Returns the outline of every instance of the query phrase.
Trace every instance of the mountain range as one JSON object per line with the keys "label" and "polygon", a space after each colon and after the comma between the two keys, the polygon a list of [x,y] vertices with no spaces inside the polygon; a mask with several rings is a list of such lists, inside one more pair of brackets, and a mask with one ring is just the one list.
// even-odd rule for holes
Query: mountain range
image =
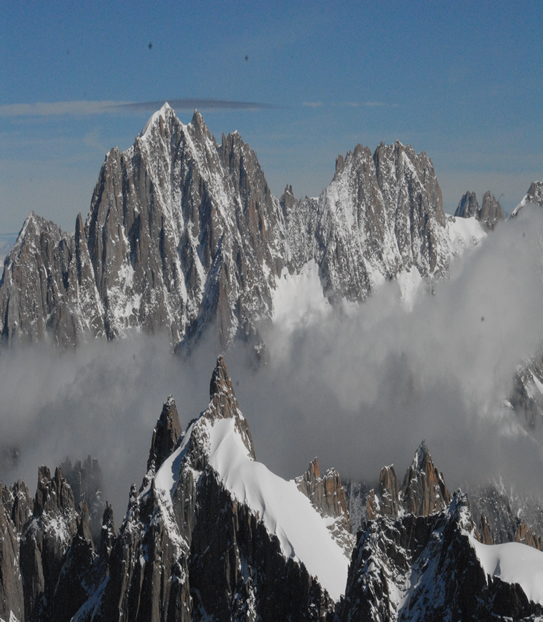
{"label": "mountain range", "polygon": [[398,142],[389,146],[381,144],[373,153],[360,145],[337,161],[334,179],[318,198],[295,199],[289,185],[279,200],[272,196],[256,156],[238,133],[230,134],[218,145],[198,112],[185,127],[167,103],[149,121],[130,149],[123,153],[113,148],[107,155],[91,200],[91,209],[85,221],[78,214],[72,236],[32,212],[26,220],[12,251],[6,259],[0,289],[0,332],[5,342],[33,342],[47,338],[65,348],[96,337],[117,338],[132,329],[154,333],[166,329],[173,348],[189,347],[208,329],[223,348],[240,336],[260,351],[263,346],[259,327],[272,319],[278,279],[300,273],[314,262],[317,266],[324,295],[331,301],[364,301],[381,281],[396,279],[407,284],[424,278],[428,283],[445,275],[451,258],[485,235],[477,220],[461,228],[444,213],[441,191],[430,158]]}
{"label": "mountain range", "polygon": [[[133,485],[118,529],[104,492],[108,486],[97,460],[65,461],[54,470],[40,466],[35,496],[23,481],[0,487],[0,621],[49,621],[328,620],[535,620],[543,616],[543,502],[515,495],[496,482],[450,493],[423,440],[402,480],[390,464],[372,482],[344,481],[333,467],[322,475],[316,457],[301,476],[285,481],[262,464],[221,354],[212,373],[209,405],[183,429],[174,398],[167,397],[152,435],[145,476],[139,487]],[[61,351],[84,347],[93,340],[129,339],[132,333],[166,334],[172,350],[188,357],[205,339],[217,352],[226,352],[238,340],[247,344],[264,371],[267,359],[266,328],[278,321],[284,290],[305,276],[315,275],[320,296],[341,313],[364,304],[386,282],[396,283],[407,314],[421,289],[431,292],[450,276],[452,262],[480,246],[497,228],[507,226],[499,202],[487,191],[480,205],[472,191],[463,196],[454,217],[445,214],[439,185],[430,157],[398,142],[371,150],[360,145],[337,159],[333,179],[318,197],[297,199],[290,184],[278,200],[271,193],[256,155],[236,131],[216,142],[198,111],[185,126],[167,104],[153,115],[128,151],[110,150],[102,166],[86,220],[78,214],[73,235],[31,212],[5,262],[0,287],[1,356],[9,357],[11,350],[49,340]],[[519,367],[505,405],[539,442],[543,437],[543,359],[537,344]],[[511,217],[516,219],[527,204],[543,206],[543,182],[534,182]]]}

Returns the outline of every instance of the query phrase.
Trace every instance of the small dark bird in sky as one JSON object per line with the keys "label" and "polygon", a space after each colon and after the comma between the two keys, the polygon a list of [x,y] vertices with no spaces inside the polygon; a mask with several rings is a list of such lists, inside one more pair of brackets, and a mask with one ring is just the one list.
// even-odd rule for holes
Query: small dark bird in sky
{"label": "small dark bird in sky", "polygon": [[148,47],[151,51],[152,48],[152,42],[149,42]]}
{"label": "small dark bird in sky", "polygon": [[245,55],[245,61],[248,61],[248,57],[249,59],[248,55]]}

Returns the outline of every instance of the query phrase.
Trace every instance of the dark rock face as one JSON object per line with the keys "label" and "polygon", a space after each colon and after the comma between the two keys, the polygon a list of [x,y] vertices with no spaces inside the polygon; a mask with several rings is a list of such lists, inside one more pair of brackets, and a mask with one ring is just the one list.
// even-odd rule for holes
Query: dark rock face
{"label": "dark rock face", "polygon": [[[9,513],[6,509],[4,504],[0,502],[0,619],[9,620],[12,612],[19,621],[24,619],[24,597],[22,576],[18,571],[21,563],[18,537],[18,533]],[[0,486],[3,498],[4,489]]]}
{"label": "dark rock face", "polygon": [[19,480],[14,485],[2,487],[2,503],[7,514],[13,523],[17,532],[22,533],[23,528],[33,511],[33,501],[29,491],[25,483]]}
{"label": "dark rock face", "polygon": [[441,620],[478,620],[533,619],[529,616],[541,615],[542,607],[529,601],[519,585],[503,583],[499,578],[486,575],[469,540],[469,536],[474,530],[465,495],[455,494],[449,507],[444,511],[428,516],[405,515],[395,519],[384,517],[369,522],[360,534],[352,559],[345,597],[338,609],[338,616],[341,621]]}
{"label": "dark rock face", "polygon": [[488,191],[484,194],[482,205],[479,206],[475,193],[467,191],[463,196],[455,212],[455,217],[469,218],[474,217],[480,222],[486,231],[493,231],[499,221],[504,220],[504,214],[500,204],[496,198]]}
{"label": "dark rock face", "polygon": [[101,304],[95,288],[86,240],[82,233],[81,216],[77,219],[75,236],[70,237],[53,223],[38,216],[32,212],[25,222],[14,247],[5,262],[3,277],[0,283],[0,332],[9,345],[14,341],[39,341],[47,335],[62,346],[75,345],[77,335],[89,334],[94,337],[103,335],[103,325],[100,314]]}
{"label": "dark rock face", "polygon": [[60,468],[73,493],[75,505],[78,512],[88,523],[93,538],[98,539],[101,530],[102,518],[106,505],[104,497],[104,486],[103,475],[98,461],[88,456],[84,462],[77,460],[73,466],[69,458],[61,464]]}
{"label": "dark rock face", "polygon": [[541,551],[543,528],[543,505],[539,499],[515,495],[512,491],[507,492],[503,486],[492,483],[475,489],[469,493],[472,514],[477,524],[482,525],[479,529],[482,542],[488,543],[485,538],[490,539],[494,543],[521,542]]}
{"label": "dark rock face", "polygon": [[364,481],[357,481],[350,479],[346,479],[343,483],[346,496],[346,502],[349,513],[351,525],[351,533],[356,534],[365,522],[371,518],[367,516],[367,499],[372,487],[370,484]]}
{"label": "dark rock face", "polygon": [[46,619],[52,613],[50,608],[55,588],[63,566],[64,557],[77,530],[77,517],[72,490],[62,475],[61,471],[57,468],[53,477],[47,467],[40,467],[38,475],[38,485],[34,503],[33,516],[27,523],[21,536],[20,550],[21,554],[21,572],[24,584],[25,610],[25,619],[35,620]]}
{"label": "dark rock face", "polygon": [[147,466],[147,470],[154,473],[158,470],[165,460],[173,451],[182,433],[182,429],[180,424],[176,406],[172,396],[170,396],[164,404],[162,411],[154,430],[151,445]]}
{"label": "dark rock face", "polygon": [[0,287],[0,333],[6,343],[36,341],[48,337],[64,348],[98,336],[112,339],[136,327],[151,333],[166,331],[173,346],[190,347],[210,325],[222,349],[238,336],[263,349],[257,326],[272,319],[275,283],[285,269],[298,274],[309,261],[317,262],[324,292],[331,301],[342,299],[363,301],[377,282],[415,268],[427,279],[439,278],[447,269],[451,251],[441,193],[430,158],[398,142],[390,146],[380,145],[374,153],[359,145],[338,162],[333,180],[318,199],[296,200],[289,185],[280,201],[272,196],[255,154],[236,132],[224,137],[219,146],[197,111],[189,125],[183,125],[167,104],[152,117],[131,148],[123,153],[114,148],[106,155],[85,221],[78,215],[73,236],[62,232],[57,226],[31,213],[7,261]]}

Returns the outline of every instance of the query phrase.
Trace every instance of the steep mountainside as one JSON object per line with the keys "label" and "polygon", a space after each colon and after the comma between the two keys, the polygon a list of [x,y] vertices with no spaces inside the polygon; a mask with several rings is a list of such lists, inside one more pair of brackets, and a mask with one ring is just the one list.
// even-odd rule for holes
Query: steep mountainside
{"label": "steep mountainside", "polygon": [[[254,153],[236,133],[225,138],[219,148],[198,112],[185,127],[167,104],[153,115],[129,151],[110,150],[105,160],[92,199],[90,212],[84,227],[79,216],[74,236],[69,237],[52,224],[30,215],[5,268],[0,297],[1,332],[6,339],[40,339],[47,331],[63,346],[90,336],[116,337],[132,326],[153,332],[166,327],[175,346],[187,335],[197,335],[206,326],[216,320],[221,342],[228,343],[237,333],[246,336],[255,332],[256,319],[269,316],[274,280],[281,270],[285,253],[280,204],[272,197]],[[28,291],[29,300],[18,295]]]}
{"label": "steep mountainside", "polygon": [[390,146],[380,145],[374,154],[360,145],[337,161],[335,177],[318,199],[296,200],[288,187],[280,202],[272,196],[256,156],[237,132],[223,137],[219,146],[197,111],[189,125],[183,125],[166,103],[149,121],[131,148],[122,153],[114,148],[106,155],[92,199],[90,212],[85,222],[78,215],[73,236],[32,213],[26,220],[12,252],[7,256],[0,288],[0,332],[5,342],[36,341],[47,337],[64,347],[97,337],[115,338],[134,328],[152,333],[166,329],[173,346],[192,343],[211,325],[222,348],[240,336],[260,348],[259,323],[271,320],[277,279],[286,274],[298,274],[309,261],[316,261],[323,290],[330,300],[362,301],[381,282],[407,273],[430,280],[445,274],[451,257],[479,238],[473,233],[463,237],[443,212],[441,193],[430,158],[398,142]]}
{"label": "steep mountainside", "polygon": [[511,217],[516,217],[525,205],[543,206],[543,181],[536,181],[531,183],[530,187],[520,203],[516,207],[511,214]]}
{"label": "steep mountainside", "polygon": [[359,145],[344,157],[338,156],[334,178],[318,199],[294,200],[289,186],[281,200],[286,219],[292,270],[299,271],[309,260],[315,260],[319,266],[325,294],[332,299],[364,300],[375,285],[384,280],[394,278],[402,271],[417,270],[423,277],[437,277],[447,270],[451,252],[447,220],[443,210],[441,191],[430,159],[423,153],[417,155],[412,148],[398,142],[390,146],[380,145],[372,156],[368,148]]}
{"label": "steep mountainside", "polygon": [[371,489],[367,498],[367,519],[361,526],[351,560],[346,592],[336,611],[337,619],[344,621],[371,621],[482,620],[532,619],[543,612],[543,592],[538,582],[543,575],[543,557],[537,549],[538,540],[525,523],[516,536],[503,538],[507,544],[493,545],[487,514],[497,532],[506,529],[516,518],[506,508],[498,515],[501,505],[492,495],[489,487],[475,496],[481,527],[478,531],[471,516],[468,496],[460,492],[450,496],[441,473],[436,468],[424,441],[417,450],[400,488],[393,466],[384,467],[380,472],[378,493]]}

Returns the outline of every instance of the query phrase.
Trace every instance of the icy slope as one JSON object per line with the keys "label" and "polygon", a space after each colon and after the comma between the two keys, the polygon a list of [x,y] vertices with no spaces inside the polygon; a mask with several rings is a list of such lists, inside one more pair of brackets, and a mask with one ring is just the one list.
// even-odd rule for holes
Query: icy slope
{"label": "icy slope", "polygon": [[543,552],[524,544],[514,542],[492,545],[486,545],[479,542],[471,535],[470,542],[486,574],[492,577],[497,577],[507,583],[520,585],[525,593],[529,600],[543,604]]}

